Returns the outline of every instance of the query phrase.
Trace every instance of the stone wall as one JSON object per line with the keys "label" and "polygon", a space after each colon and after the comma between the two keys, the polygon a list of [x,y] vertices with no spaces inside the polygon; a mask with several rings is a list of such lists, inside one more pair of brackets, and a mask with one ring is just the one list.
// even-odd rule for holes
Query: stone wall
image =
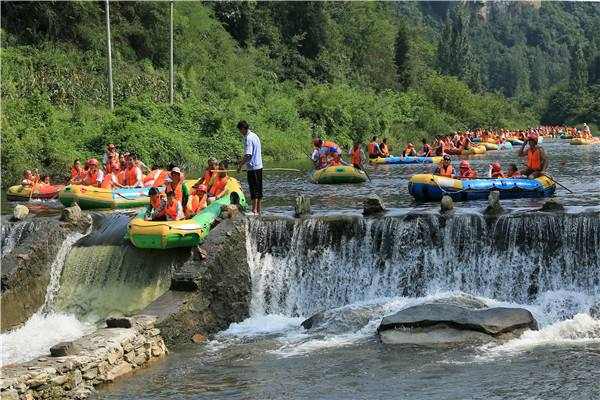
{"label": "stone wall", "polygon": [[121,376],[129,373],[165,355],[168,351],[159,330],[155,326],[156,318],[148,316],[137,316],[129,318],[107,319],[107,328],[100,329],[73,342],[65,342],[52,347],[50,354],[22,364],[5,366],[1,370],[0,398],[4,400],[15,399],[84,399],[92,393],[96,385],[107,382],[111,382]]}

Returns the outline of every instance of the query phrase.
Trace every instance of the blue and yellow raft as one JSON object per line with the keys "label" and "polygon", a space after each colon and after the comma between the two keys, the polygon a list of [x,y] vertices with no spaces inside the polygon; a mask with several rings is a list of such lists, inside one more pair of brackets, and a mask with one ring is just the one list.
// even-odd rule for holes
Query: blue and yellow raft
{"label": "blue and yellow raft", "polygon": [[440,163],[442,159],[442,156],[430,157],[408,156],[407,157],[393,156],[383,158],[381,157],[369,160],[370,163],[375,164],[423,164]]}
{"label": "blue and yellow raft", "polygon": [[557,185],[549,178],[544,176],[534,179],[521,178],[475,179],[467,179],[463,180],[439,176],[431,174],[418,174],[411,177],[408,185],[409,193],[418,201],[439,201],[444,195],[448,195],[455,201],[481,200],[487,199],[491,191],[499,191],[501,199],[522,198],[548,197],[554,194]]}

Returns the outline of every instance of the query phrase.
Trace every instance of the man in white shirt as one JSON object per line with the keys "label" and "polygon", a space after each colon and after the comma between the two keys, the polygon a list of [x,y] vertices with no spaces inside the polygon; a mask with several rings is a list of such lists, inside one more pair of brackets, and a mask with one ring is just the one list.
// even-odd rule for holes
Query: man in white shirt
{"label": "man in white shirt", "polygon": [[252,203],[252,211],[255,215],[259,215],[261,211],[261,203],[263,195],[262,170],[263,169],[262,160],[260,139],[255,133],[250,130],[247,121],[240,121],[236,126],[244,138],[244,153],[238,164],[238,172],[244,164],[246,165],[248,181]]}

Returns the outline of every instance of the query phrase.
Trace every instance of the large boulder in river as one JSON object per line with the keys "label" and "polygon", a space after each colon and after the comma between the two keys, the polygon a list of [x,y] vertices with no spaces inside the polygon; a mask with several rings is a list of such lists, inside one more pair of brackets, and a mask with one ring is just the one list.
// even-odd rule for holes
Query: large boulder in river
{"label": "large boulder in river", "polygon": [[363,207],[363,215],[365,216],[378,215],[383,213],[386,211],[382,201],[378,195],[372,194],[364,200]]}
{"label": "large boulder in river", "polygon": [[382,341],[387,344],[420,344],[424,345],[472,342],[485,342],[510,339],[518,336],[525,330],[530,329],[537,330],[537,323],[528,309],[497,307],[476,310],[451,304],[432,304],[428,303],[405,309],[383,319],[378,329],[378,333]]}

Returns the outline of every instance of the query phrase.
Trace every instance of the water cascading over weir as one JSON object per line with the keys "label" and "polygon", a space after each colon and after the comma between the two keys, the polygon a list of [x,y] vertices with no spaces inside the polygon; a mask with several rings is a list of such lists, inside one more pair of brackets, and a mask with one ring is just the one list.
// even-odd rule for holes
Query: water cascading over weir
{"label": "water cascading over weir", "polygon": [[253,288],[252,314],[282,314],[290,316],[307,316],[317,311],[361,301],[393,296],[420,297],[442,291],[459,291],[507,302],[530,304],[550,296],[550,302],[560,302],[557,318],[568,318],[577,312],[586,312],[600,294],[600,216],[599,212],[569,213],[518,212],[490,220],[479,214],[458,214],[451,217],[422,213],[365,220],[358,216],[340,216],[305,219],[256,219],[249,222],[248,249]]}

